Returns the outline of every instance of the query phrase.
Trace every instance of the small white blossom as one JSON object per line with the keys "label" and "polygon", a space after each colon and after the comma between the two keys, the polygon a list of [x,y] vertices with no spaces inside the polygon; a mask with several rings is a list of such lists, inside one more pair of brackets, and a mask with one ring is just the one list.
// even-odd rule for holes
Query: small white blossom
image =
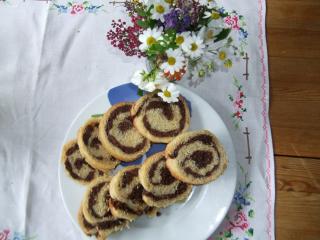
{"label": "small white blossom", "polygon": [[168,103],[174,102],[178,102],[179,101],[178,96],[179,98],[180,93],[177,89],[175,85],[176,84],[171,83],[166,86],[167,87],[162,88],[162,91],[158,93],[158,97],[159,95],[163,100],[164,101]]}
{"label": "small white blossom", "polygon": [[170,4],[163,0],[153,0],[148,2],[150,3],[148,4],[153,4],[153,8],[151,9],[152,19],[159,20],[162,22],[164,22],[164,15],[168,13],[170,10]]}
{"label": "small white blossom", "polygon": [[182,51],[179,49],[174,49],[176,50],[170,49],[166,50],[167,60],[163,62],[160,66],[161,69],[164,70],[165,73],[170,72],[170,74],[175,74],[173,73],[178,72],[184,67],[185,59],[182,54]]}
{"label": "small white blossom", "polygon": [[155,28],[153,29],[149,28],[145,30],[144,30],[142,34],[139,35],[139,40],[141,43],[139,47],[139,48],[141,51],[145,51],[150,47],[158,40],[161,38],[162,30],[164,29],[160,28]]}
{"label": "small white blossom", "polygon": [[188,56],[191,58],[195,58],[200,57],[203,53],[205,46],[204,42],[203,44],[203,40],[201,37],[194,34],[188,39],[188,40],[184,46],[182,46],[183,49],[187,56]]}
{"label": "small white blossom", "polygon": [[148,82],[144,81],[144,76],[146,73],[146,71],[144,70],[139,70],[135,72],[132,77],[131,80],[132,83],[137,86],[141,89],[144,89],[147,83]]}

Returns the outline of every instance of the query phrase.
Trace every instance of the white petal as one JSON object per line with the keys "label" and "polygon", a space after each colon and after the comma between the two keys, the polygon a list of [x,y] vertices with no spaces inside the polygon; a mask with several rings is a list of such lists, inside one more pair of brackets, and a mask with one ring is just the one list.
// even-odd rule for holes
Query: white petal
{"label": "white petal", "polygon": [[168,91],[172,92],[176,90],[176,88],[175,84],[171,83],[168,85]]}
{"label": "white petal", "polygon": [[155,90],[156,88],[155,84],[153,83],[155,82],[149,82],[144,86],[144,90],[149,91],[147,92],[151,92]]}

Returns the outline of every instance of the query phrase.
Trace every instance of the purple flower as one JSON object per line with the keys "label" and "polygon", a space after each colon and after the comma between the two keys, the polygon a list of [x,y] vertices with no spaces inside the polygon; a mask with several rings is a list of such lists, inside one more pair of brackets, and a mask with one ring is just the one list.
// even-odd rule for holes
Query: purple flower
{"label": "purple flower", "polygon": [[186,14],[186,15],[183,16],[181,27],[181,31],[185,31],[187,27],[189,27],[191,24],[191,18],[190,16]]}
{"label": "purple flower", "polygon": [[193,27],[197,26],[201,15],[203,14],[204,8],[204,7],[200,5],[198,1],[192,0],[177,0],[176,3],[176,8],[181,10],[184,14],[184,16],[188,16],[187,17],[186,21],[188,21],[188,27],[193,26]]}
{"label": "purple flower", "polygon": [[191,17],[189,16],[189,12],[176,8],[177,9],[172,9],[171,12],[170,12],[165,15],[164,16],[165,21],[164,24],[165,29],[173,29],[177,31],[177,32],[181,32],[186,31],[186,29],[190,26],[191,22]]}
{"label": "purple flower", "polygon": [[164,19],[165,21],[164,23],[165,29],[176,29],[176,28],[178,25],[178,13],[177,9],[172,9],[171,12],[168,13],[164,15]]}

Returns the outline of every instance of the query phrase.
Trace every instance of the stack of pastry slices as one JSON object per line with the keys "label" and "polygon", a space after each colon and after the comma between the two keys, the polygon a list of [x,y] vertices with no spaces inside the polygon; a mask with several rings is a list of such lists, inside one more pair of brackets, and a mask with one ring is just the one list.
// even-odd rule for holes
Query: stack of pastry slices
{"label": "stack of pastry slices", "polygon": [[[122,102],[114,105],[101,117],[89,119],[78,131],[77,138],[66,143],[63,148],[61,159],[67,173],[70,177],[81,184],[87,185],[86,193],[79,208],[78,221],[84,233],[90,236],[94,235],[99,239],[106,239],[111,233],[123,230],[133,221],[141,215],[156,216],[159,209],[167,207],[175,203],[185,201],[191,193],[193,185],[202,185],[215,180],[223,173],[227,166],[228,162],[224,148],[216,137],[208,130],[188,131],[190,123],[190,114],[188,106],[184,98],[180,96],[178,102],[172,103],[163,102],[154,92],[143,96],[136,102]],[[149,157],[140,165],[129,166],[115,169],[121,162],[131,162],[144,155],[153,143],[167,143],[165,150]]]}

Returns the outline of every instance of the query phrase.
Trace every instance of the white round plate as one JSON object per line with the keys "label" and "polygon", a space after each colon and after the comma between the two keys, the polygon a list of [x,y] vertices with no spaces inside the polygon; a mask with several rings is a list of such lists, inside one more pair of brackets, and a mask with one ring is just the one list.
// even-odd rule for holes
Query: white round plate
{"label": "white round plate", "polygon": [[[181,94],[191,102],[192,110],[192,114],[190,130],[208,129],[218,137],[224,146],[227,152],[229,160],[228,167],[222,176],[212,183],[194,188],[192,193],[186,202],[169,207],[161,210],[161,216],[153,218],[142,216],[130,225],[130,229],[112,235],[107,239],[114,240],[142,239],[163,240],[174,240],[178,239],[191,240],[204,240],[210,236],[217,228],[225,216],[233,199],[237,178],[234,148],[230,135],[224,123],[215,110],[205,101],[200,97],[189,90],[178,85]],[[66,175],[63,165],[59,163],[59,180],[62,197],[65,207],[73,222],[81,231],[77,221],[77,213],[86,189],[85,187],[78,184]],[[93,114],[105,112],[110,106],[105,93],[95,98],[86,106],[83,109],[73,121],[65,137],[64,142],[75,138],[78,129]],[[83,235],[83,239],[92,239],[90,238]]]}

